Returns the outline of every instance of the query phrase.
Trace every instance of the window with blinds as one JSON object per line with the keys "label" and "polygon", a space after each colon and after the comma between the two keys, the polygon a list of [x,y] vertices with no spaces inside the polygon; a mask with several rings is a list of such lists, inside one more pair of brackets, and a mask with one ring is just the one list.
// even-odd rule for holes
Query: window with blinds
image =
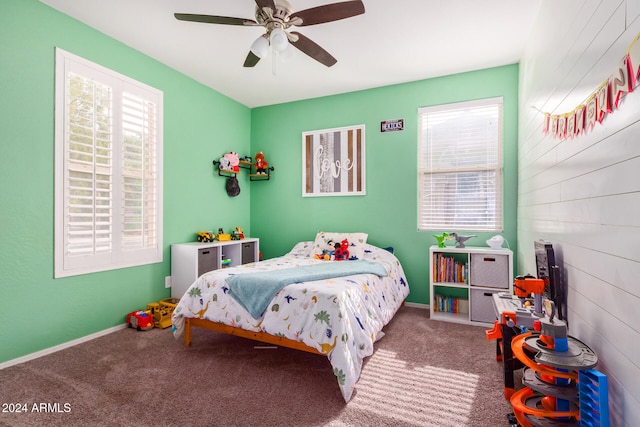
{"label": "window with blinds", "polygon": [[418,230],[471,231],[502,231],[502,97],[422,108],[419,110],[419,171]]}
{"label": "window with blinds", "polygon": [[56,53],[56,108],[55,277],[61,277],[126,267],[162,261],[162,133],[162,92],[57,48]]}

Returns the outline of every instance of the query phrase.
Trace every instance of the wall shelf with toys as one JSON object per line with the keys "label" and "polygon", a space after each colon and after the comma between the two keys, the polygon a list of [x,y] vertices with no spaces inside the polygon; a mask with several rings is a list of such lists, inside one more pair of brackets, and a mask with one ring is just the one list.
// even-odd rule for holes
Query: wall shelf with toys
{"label": "wall shelf with toys", "polygon": [[271,172],[275,170],[273,166],[270,166],[265,160],[264,154],[260,152],[255,155],[255,160],[248,156],[242,157],[238,157],[237,153],[233,152],[229,152],[218,160],[213,160],[213,165],[217,166],[218,176],[231,177],[237,175],[243,169],[248,170],[250,181],[261,181],[270,179]]}

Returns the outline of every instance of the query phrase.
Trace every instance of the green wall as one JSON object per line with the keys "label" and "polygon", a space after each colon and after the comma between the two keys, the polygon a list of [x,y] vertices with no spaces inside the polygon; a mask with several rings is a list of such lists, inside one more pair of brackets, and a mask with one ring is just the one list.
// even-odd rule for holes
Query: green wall
{"label": "green wall", "polygon": [[[369,234],[369,242],[379,246],[393,246],[404,267],[411,290],[407,301],[428,304],[428,247],[436,242],[433,234],[451,230],[417,231],[417,116],[419,107],[497,96],[504,96],[504,154],[505,228],[503,233],[512,248],[516,247],[517,150],[517,105],[518,65],[501,67],[350,93],[253,109],[251,115],[252,152],[263,151],[275,170],[270,181],[252,184],[252,204],[251,227],[253,234],[261,238],[261,249],[266,257],[278,256],[288,251],[296,241],[313,239],[318,230],[364,232]],[[360,124],[366,125],[366,196],[302,197],[301,132]],[[380,120],[405,118],[405,130],[400,132],[380,133]],[[478,237],[468,241],[469,245],[485,246],[485,240],[496,233],[478,233]]]}
{"label": "green wall", "polygon": [[[242,193],[236,198],[229,198],[224,189],[225,180],[214,174],[211,161],[228,151],[248,152],[250,145],[250,109],[35,0],[3,0],[0,4],[0,138],[0,226],[2,241],[0,248],[0,363],[124,323],[126,313],[169,295],[169,290],[164,288],[164,277],[170,275],[170,244],[193,240],[195,231],[242,226],[250,233],[250,190],[248,179],[240,178]],[[61,279],[53,279],[54,133],[54,69],[56,46],[164,91],[164,262],[156,264]]]}

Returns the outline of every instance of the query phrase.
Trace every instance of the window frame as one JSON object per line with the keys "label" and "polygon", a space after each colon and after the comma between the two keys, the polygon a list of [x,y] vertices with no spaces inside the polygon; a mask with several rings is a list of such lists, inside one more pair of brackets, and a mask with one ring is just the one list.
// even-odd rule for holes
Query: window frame
{"label": "window frame", "polygon": [[[163,262],[163,93],[159,90],[59,48],[55,50],[55,139],[54,242],[54,278],[67,277]],[[110,196],[108,230],[110,248],[100,253],[84,253],[75,255],[70,253],[68,241],[69,230],[67,206],[72,203],[69,199],[69,178],[74,166],[70,165],[70,119],[67,98],[70,72],[111,90],[111,119],[109,144],[110,152]],[[127,113],[123,95],[129,97],[134,96],[145,104],[152,105],[155,110],[151,120],[145,116],[139,126],[147,131],[142,138],[138,174],[143,186],[151,182],[150,188],[139,191],[140,199],[131,203],[137,203],[135,219],[142,224],[150,224],[150,231],[142,227],[139,232],[141,243],[132,248],[124,248],[125,223],[131,225],[134,221],[128,222],[130,211],[125,212],[125,195],[129,197],[134,190],[124,190],[124,180],[132,174],[125,172],[125,155],[123,151],[127,146],[124,120],[133,117]],[[100,198],[96,194],[100,188],[96,183],[98,179],[97,153],[101,147],[96,144],[91,155],[95,168],[87,174],[94,177],[92,201]],[[97,203],[93,208],[92,237],[97,241]],[[151,181],[147,180],[149,170],[153,176]],[[139,218],[152,218],[150,223]],[[147,207],[151,214],[144,213]],[[153,133],[149,140],[144,138]]]}
{"label": "window frame", "polygon": [[[495,97],[418,108],[418,165],[417,226],[419,231],[443,231],[488,232],[502,232],[504,228],[504,131],[504,113],[503,109],[504,101],[503,96]],[[458,110],[465,110],[477,108],[484,108],[493,105],[498,105],[497,142],[496,154],[497,158],[496,163],[486,163],[479,167],[453,166],[447,169],[429,168],[425,161],[425,152],[430,146],[425,140],[425,126],[423,122],[428,114],[446,113]],[[432,215],[429,219],[429,214],[422,211],[426,205],[424,188],[425,174],[442,175],[475,172],[495,172],[495,181],[494,185],[495,193],[495,220],[492,227],[490,222],[485,222],[480,225],[475,225],[443,221],[439,223],[433,220],[439,216]]]}

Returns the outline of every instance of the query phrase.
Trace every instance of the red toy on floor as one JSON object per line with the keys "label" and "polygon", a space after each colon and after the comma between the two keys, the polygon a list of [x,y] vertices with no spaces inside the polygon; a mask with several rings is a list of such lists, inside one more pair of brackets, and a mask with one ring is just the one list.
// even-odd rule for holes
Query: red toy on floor
{"label": "red toy on floor", "polygon": [[155,326],[153,317],[149,311],[142,310],[138,310],[127,314],[126,319],[127,325],[131,328],[136,328],[138,331],[151,329]]}

